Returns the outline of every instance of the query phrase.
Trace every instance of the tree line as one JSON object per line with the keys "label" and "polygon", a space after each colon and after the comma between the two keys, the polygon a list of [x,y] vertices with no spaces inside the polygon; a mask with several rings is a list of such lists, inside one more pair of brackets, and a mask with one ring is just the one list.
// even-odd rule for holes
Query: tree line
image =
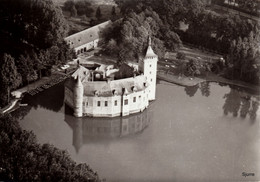
{"label": "tree line", "polygon": [[[108,42],[107,51],[110,52],[119,48],[119,51],[130,48],[130,52],[122,51],[124,55],[140,53],[143,47],[144,40],[136,41],[133,39],[136,35],[137,38],[151,34],[155,40],[159,39],[163,42],[155,42],[159,44],[158,48],[155,48],[156,52],[162,55],[165,50],[177,47],[182,42],[189,43],[198,47],[208,49],[223,54],[226,60],[225,71],[227,77],[231,78],[231,74],[236,79],[259,84],[260,50],[258,45],[260,34],[259,30],[260,26],[259,22],[248,19],[244,19],[238,16],[232,16],[219,14],[207,8],[206,0],[162,0],[158,1],[154,0],[115,0],[124,16],[122,22],[115,26],[114,31],[111,31],[112,38]],[[149,31],[139,30],[143,27],[147,27],[143,17],[147,17],[145,11],[153,12],[157,16],[148,16],[150,20],[148,22],[150,33]],[[188,25],[188,30],[180,30],[180,21]],[[233,44],[241,39],[246,41],[241,45],[245,47],[244,52],[240,47],[241,44]],[[160,28],[154,29],[149,23],[155,21]],[[127,41],[131,42],[128,44],[123,44]],[[235,51],[237,56],[232,55]],[[249,73],[250,76],[244,76]],[[246,65],[249,69],[245,68]],[[119,34],[115,32],[120,32]],[[249,2],[250,0],[245,1]]]}
{"label": "tree line", "polygon": [[118,56],[118,60],[121,62],[128,60],[133,60],[140,59],[144,54],[148,45],[148,37],[152,37],[152,46],[157,55],[162,58],[165,53],[166,48],[170,50],[175,50],[180,47],[182,43],[179,37],[175,32],[170,30],[168,27],[164,26],[163,22],[160,18],[158,14],[150,8],[149,8],[142,11],[138,12],[133,11],[126,14],[123,19],[118,20],[110,27],[104,32],[104,36],[106,43],[104,47],[104,53],[111,55]]}
{"label": "tree line", "polygon": [[[116,8],[115,6],[111,6],[111,10],[110,15],[109,14],[105,14],[107,7],[110,7],[109,5],[98,6],[97,8],[93,8],[97,5],[93,5],[95,4],[89,0],[80,0],[76,1],[72,0],[68,0],[64,3],[63,10],[70,13],[70,17],[76,17],[81,18],[82,21],[86,21],[87,19],[86,20],[87,17],[91,18],[89,22],[90,26],[93,26],[102,22],[103,21],[110,19],[116,19],[117,17]],[[100,8],[103,7],[105,8]],[[94,17],[93,15],[94,13]]]}
{"label": "tree line", "polygon": [[256,0],[229,0],[225,2],[225,0],[213,0],[212,3],[217,4],[219,5],[228,7],[236,10],[244,12],[251,15],[258,16],[260,15],[258,10],[260,9],[260,2]]}
{"label": "tree line", "polygon": [[67,34],[67,25],[60,9],[61,8],[56,7],[51,0],[40,1],[38,0],[22,0],[18,1],[14,0],[2,0],[0,3],[0,35],[2,43],[0,49],[0,94],[1,92],[0,101],[0,107],[6,105],[8,101],[8,96],[11,90],[27,84],[40,78],[43,74],[47,74],[53,65],[58,65],[63,64],[72,58],[75,55],[63,39]]}

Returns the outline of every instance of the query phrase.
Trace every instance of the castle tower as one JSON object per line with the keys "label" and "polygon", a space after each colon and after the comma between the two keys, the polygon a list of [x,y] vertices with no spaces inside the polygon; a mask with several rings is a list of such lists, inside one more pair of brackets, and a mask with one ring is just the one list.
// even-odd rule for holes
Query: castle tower
{"label": "castle tower", "polygon": [[74,87],[73,95],[74,109],[74,116],[78,117],[82,117],[83,113],[83,94],[84,90],[83,85],[80,79],[79,74],[77,77],[77,81]]}
{"label": "castle tower", "polygon": [[149,37],[148,43],[148,47],[144,59],[139,61],[139,70],[143,73],[147,80],[148,86],[148,97],[149,101],[151,100],[155,100],[156,90],[156,83],[157,71],[157,67],[158,57],[154,52],[151,45],[151,38]]}

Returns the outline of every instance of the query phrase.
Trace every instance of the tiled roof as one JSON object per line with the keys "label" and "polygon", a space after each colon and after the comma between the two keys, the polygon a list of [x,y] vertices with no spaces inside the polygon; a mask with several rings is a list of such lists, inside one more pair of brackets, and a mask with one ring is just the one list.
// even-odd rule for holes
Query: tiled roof
{"label": "tiled roof", "polygon": [[87,29],[69,36],[65,38],[65,41],[69,44],[71,48],[76,48],[87,43],[95,40],[102,36],[102,30],[111,23],[110,19],[109,21],[104,22],[100,24]]}
{"label": "tiled roof", "polygon": [[86,68],[80,65],[79,66],[79,67],[72,75],[73,78],[76,79],[77,79],[78,75],[81,79],[82,82],[84,78],[89,76],[90,75],[90,71]]}
{"label": "tiled roof", "polygon": [[93,95],[102,96],[112,96],[113,94],[118,95],[122,95],[123,93],[123,89],[125,89],[125,93],[131,93],[134,91],[138,91],[146,89],[144,84],[146,81],[144,75],[139,75],[139,76],[123,79],[118,80],[108,81],[87,82],[83,83],[84,89],[84,95],[95,96]]}
{"label": "tiled roof", "polygon": [[[101,96],[103,97],[115,95],[119,95],[126,94],[138,91],[144,90],[148,85],[146,81],[146,77],[143,75],[139,75],[134,77],[130,77],[116,80],[108,81],[90,81],[90,79],[91,71],[84,67],[80,65],[77,70],[73,73],[71,79],[70,79],[65,83],[66,87],[67,87],[72,90],[74,89],[76,82],[77,84],[76,79],[79,77],[83,85],[84,89],[84,95],[91,96]],[[103,70],[102,69],[106,70],[106,68],[114,68],[111,66],[107,66],[105,65],[99,69]]]}

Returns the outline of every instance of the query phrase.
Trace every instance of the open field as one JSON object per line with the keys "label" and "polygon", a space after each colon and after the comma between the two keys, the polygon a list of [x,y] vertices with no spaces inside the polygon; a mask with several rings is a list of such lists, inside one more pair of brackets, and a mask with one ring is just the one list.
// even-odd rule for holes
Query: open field
{"label": "open field", "polygon": [[[98,1],[98,3],[93,3],[92,6],[93,12],[90,17],[83,16],[71,17],[70,12],[66,11],[63,10],[63,14],[68,24],[69,28],[69,35],[73,34],[86,29],[99,23],[104,22],[108,20],[116,18],[117,17],[112,17],[112,9],[115,5],[112,3],[102,3]],[[102,16],[100,20],[98,22],[97,20],[95,14],[96,16],[96,11],[99,6],[101,11]],[[120,16],[120,12],[119,8],[116,7],[116,15]],[[63,6],[62,1],[64,2],[67,0],[59,0],[60,6]],[[95,20],[94,21],[94,22],[91,21]]]}
{"label": "open field", "polygon": [[[100,4],[107,5],[115,5],[115,4],[114,0],[89,0],[89,2],[93,2],[91,3],[102,5]],[[53,0],[54,3],[60,6],[64,6],[62,5],[68,0]]]}

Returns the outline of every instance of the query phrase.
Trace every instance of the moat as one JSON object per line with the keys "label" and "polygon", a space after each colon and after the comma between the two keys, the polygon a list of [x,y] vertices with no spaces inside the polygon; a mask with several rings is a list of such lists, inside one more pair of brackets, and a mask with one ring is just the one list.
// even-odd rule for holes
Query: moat
{"label": "moat", "polygon": [[[143,113],[131,115],[126,117],[104,118],[93,118],[87,117],[75,118],[71,109],[63,104],[64,96],[63,83],[55,86],[34,96],[25,96],[23,103],[28,103],[27,107],[22,107],[12,114],[20,115],[20,123],[23,129],[32,130],[36,135],[39,142],[44,143],[48,142],[61,149],[67,150],[73,159],[81,164],[85,162],[98,172],[99,176],[109,181],[219,181],[260,180],[260,127],[259,123],[260,119],[259,102],[254,92],[237,87],[215,83],[209,83],[205,82],[193,87],[183,87],[158,80],[156,98]],[[245,178],[244,173],[254,173],[254,176],[250,175]]]}

